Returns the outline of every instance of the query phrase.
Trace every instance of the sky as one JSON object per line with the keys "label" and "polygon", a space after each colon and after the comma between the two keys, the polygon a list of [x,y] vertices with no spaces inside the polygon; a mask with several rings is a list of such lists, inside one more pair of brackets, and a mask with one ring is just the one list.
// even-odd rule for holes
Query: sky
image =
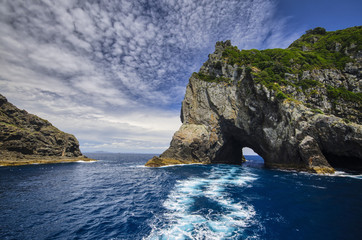
{"label": "sky", "polygon": [[[319,26],[331,31],[354,26],[362,25],[362,0],[302,0],[154,0],[150,1],[142,0],[83,0],[35,0],[31,1],[15,0],[0,0],[0,93],[16,106],[50,121],[55,126],[61,130],[75,135],[79,141],[82,152],[105,151],[135,153],[161,153],[168,147],[174,132],[181,126],[180,109],[188,80],[193,72],[197,72],[214,48],[216,41],[229,40],[240,49],[286,48],[307,30]],[[253,153],[247,149],[246,154]]]}

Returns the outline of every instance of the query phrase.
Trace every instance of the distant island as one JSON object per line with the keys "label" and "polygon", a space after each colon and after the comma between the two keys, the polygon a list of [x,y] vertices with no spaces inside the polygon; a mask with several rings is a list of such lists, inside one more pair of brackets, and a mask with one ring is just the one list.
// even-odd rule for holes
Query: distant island
{"label": "distant island", "polygon": [[0,166],[11,166],[31,164],[38,164],[81,161],[95,161],[92,159],[88,158],[81,153],[78,140],[72,135],[61,131],[45,120],[27,112],[19,109],[12,104],[8,102],[6,98],[0,94]]}
{"label": "distant island", "polygon": [[329,32],[320,27],[310,30],[286,49],[240,50],[228,41],[216,43],[215,51],[203,65],[198,73],[193,73],[187,86],[185,97],[182,103],[181,115],[182,127],[174,134],[169,148],[158,157],[151,158],[145,166],[154,167],[172,164],[200,163],[205,164],[221,163],[238,164],[243,163],[242,147],[250,147],[263,158],[268,168],[290,169],[321,173],[333,173],[335,168],[343,168],[362,171],[362,95],[361,91],[362,61],[362,26],[341,30]]}

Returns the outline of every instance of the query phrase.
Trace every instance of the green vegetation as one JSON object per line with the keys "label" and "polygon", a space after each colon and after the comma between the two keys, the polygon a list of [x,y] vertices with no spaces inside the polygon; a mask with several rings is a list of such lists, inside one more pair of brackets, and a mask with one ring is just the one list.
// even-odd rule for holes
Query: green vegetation
{"label": "green vegetation", "polygon": [[[334,68],[342,70],[347,62],[353,62],[354,60],[345,54],[345,50],[350,53],[362,50],[357,44],[362,41],[362,27],[356,27],[332,32],[323,32],[322,28],[318,28],[310,30],[299,39],[292,43],[288,49],[273,49],[259,50],[255,49],[247,50],[239,50],[234,46],[227,47],[223,53],[223,57],[228,63],[232,65],[236,64],[241,66],[244,65],[254,66],[263,71],[275,79],[284,78],[284,73],[299,73],[302,71],[316,69],[329,69]],[[303,51],[303,47],[309,49],[309,51]]]}
{"label": "green vegetation", "polygon": [[338,52],[344,55],[344,51],[346,50],[350,53],[354,53],[362,50],[362,46],[358,45],[362,40],[362,25],[357,27],[347,28],[347,29],[328,32],[325,32],[325,29],[321,28],[316,28],[312,30],[308,30],[303,36],[294,42],[289,46],[289,49],[297,49],[302,50],[303,46],[307,47],[311,50],[316,51],[320,54],[325,54]]}
{"label": "green vegetation", "polygon": [[321,27],[317,27],[317,28],[309,30],[306,31],[306,34],[317,34],[322,35],[326,34],[326,30],[325,29]]}
{"label": "green vegetation", "polygon": [[287,95],[286,95],[281,91],[279,91],[276,96],[278,100],[279,99],[282,100],[288,98]]}
{"label": "green vegetation", "polygon": [[322,84],[319,82],[315,80],[308,79],[304,79],[299,81],[294,85],[299,86],[304,90],[306,90],[317,86],[321,86]]}
{"label": "green vegetation", "polygon": [[[254,67],[252,73],[256,81],[268,85],[275,82],[281,85],[286,85],[290,84],[285,78],[286,73],[298,75],[302,75],[303,71],[317,69],[334,69],[332,68],[342,69],[347,62],[353,62],[353,59],[340,53],[328,54],[331,56],[324,56],[315,52],[306,52],[296,49],[269,49],[260,51],[255,49],[249,50],[239,50],[235,47],[228,47],[223,53],[223,57],[229,64],[234,65]],[[312,83],[311,81],[304,80],[300,84],[304,90],[305,88],[316,86],[317,82]]]}
{"label": "green vegetation", "polygon": [[317,113],[324,114],[324,112],[322,110],[314,108],[315,109],[311,109],[312,112]]}
{"label": "green vegetation", "polygon": [[337,100],[341,98],[348,101],[357,102],[362,102],[362,94],[361,92],[357,93],[352,92],[343,87],[338,88],[334,88],[330,86],[328,86],[327,89],[328,98]]}
{"label": "green vegetation", "polygon": [[194,72],[193,75],[195,77],[201,80],[209,82],[217,82],[215,83],[223,82],[230,83],[230,79],[229,78],[221,77],[217,77],[213,75],[207,75],[203,73],[198,73]]}
{"label": "green vegetation", "polygon": [[[273,49],[259,50],[255,49],[247,50],[240,50],[234,46],[227,46],[222,55],[224,61],[231,65],[246,66],[246,72],[251,74],[256,82],[264,85],[270,89],[274,90],[278,99],[291,98],[283,90],[283,86],[291,85],[299,91],[305,92],[316,87],[324,87],[322,83],[311,79],[301,79],[303,72],[318,69],[334,69],[343,70],[347,62],[355,62],[355,60],[349,56],[362,49],[361,45],[357,45],[362,41],[362,26],[332,32],[328,32],[323,28],[319,27],[308,31],[299,39],[294,42],[286,49]],[[361,102],[361,95],[354,93],[342,88],[335,89],[328,87],[328,96],[331,98],[341,98],[350,101]],[[207,77],[199,73],[199,78],[208,81],[224,81],[221,79],[216,79],[211,76]],[[285,78],[287,74],[291,74],[292,81]],[[315,91],[308,94],[314,94],[319,91]]]}

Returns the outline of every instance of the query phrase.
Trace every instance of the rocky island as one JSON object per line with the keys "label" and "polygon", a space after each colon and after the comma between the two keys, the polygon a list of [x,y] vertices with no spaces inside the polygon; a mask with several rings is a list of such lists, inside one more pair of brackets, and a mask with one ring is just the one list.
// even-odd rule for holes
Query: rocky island
{"label": "rocky island", "polygon": [[25,111],[19,109],[12,104],[8,102],[4,96],[0,95],[0,166],[9,166],[31,164],[37,164],[80,161],[95,161],[86,157],[80,152],[78,140],[72,135],[61,131],[47,121]]}
{"label": "rocky island", "polygon": [[240,164],[245,160],[242,153],[242,147],[250,147],[263,158],[266,167],[297,170],[320,173],[333,173],[335,168],[343,168],[362,171],[362,95],[361,91],[362,61],[362,26],[331,32],[319,27],[308,31],[286,49],[246,50],[239,50],[228,41],[216,43],[215,51],[203,65],[198,73],[193,73],[187,86],[185,97],[182,103],[181,115],[182,127],[174,134],[169,148],[158,157],[151,158],[145,166],[154,167],[172,164],[200,163],[205,164],[223,163],[232,164]]}

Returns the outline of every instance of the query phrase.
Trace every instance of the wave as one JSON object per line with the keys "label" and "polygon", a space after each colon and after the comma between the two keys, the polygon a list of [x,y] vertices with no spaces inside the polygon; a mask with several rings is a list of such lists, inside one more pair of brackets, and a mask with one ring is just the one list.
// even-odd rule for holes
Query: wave
{"label": "wave", "polygon": [[256,214],[253,206],[242,201],[236,202],[230,195],[226,188],[241,187],[245,187],[257,179],[255,175],[244,169],[234,166],[214,166],[207,178],[194,178],[178,181],[174,189],[171,191],[163,205],[167,212],[162,216],[163,220],[158,223],[153,225],[151,233],[146,239],[222,239],[237,238],[243,236],[244,229],[253,223],[253,218]]}
{"label": "wave", "polygon": [[335,171],[334,175],[333,173],[332,176],[343,177],[347,177],[357,179],[361,179],[362,181],[362,174],[357,174],[349,173],[342,171]]}
{"label": "wave", "polygon": [[344,177],[349,178],[358,179],[362,180],[362,174],[353,173],[349,172],[341,171],[342,170],[338,170],[331,174],[322,174],[314,173],[304,172],[300,172],[301,174],[306,175],[314,176],[327,177]]}
{"label": "wave", "polygon": [[79,160],[75,162],[80,163],[91,163],[98,162],[96,160],[92,161],[89,161]]}
{"label": "wave", "polygon": [[206,165],[202,163],[189,163],[187,164],[175,164],[163,166],[157,167],[158,168],[163,168],[178,167],[185,166],[200,165]]}

